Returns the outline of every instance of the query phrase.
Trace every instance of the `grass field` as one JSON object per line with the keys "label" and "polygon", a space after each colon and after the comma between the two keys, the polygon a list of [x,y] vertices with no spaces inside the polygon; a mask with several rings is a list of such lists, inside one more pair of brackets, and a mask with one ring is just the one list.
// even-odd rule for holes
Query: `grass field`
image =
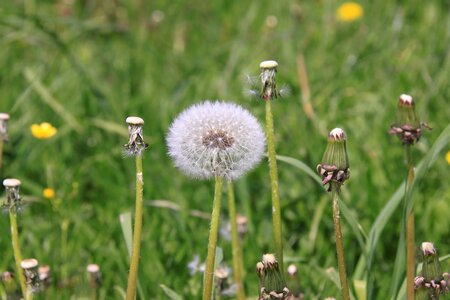
{"label": "grass field", "polygon": [[[10,113],[9,142],[5,144],[1,178],[14,177],[22,181],[21,195],[28,201],[18,218],[23,256],[36,258],[53,269],[53,285],[36,299],[87,299],[90,294],[85,267],[93,261],[101,266],[103,278],[99,299],[119,299],[126,286],[128,271],[128,254],[119,219],[120,214],[134,210],[134,160],[122,156],[122,148],[128,139],[125,117],[136,114],[145,120],[144,133],[149,147],[144,156],[145,206],[140,271],[140,299],[167,299],[161,283],[188,299],[200,299],[202,274],[190,275],[187,265],[196,254],[205,260],[209,225],[208,219],[192,215],[192,211],[211,212],[214,185],[208,181],[197,181],[186,177],[174,167],[167,154],[165,135],[172,120],[186,107],[206,99],[223,99],[245,106],[264,124],[264,103],[245,96],[246,75],[259,75],[259,61],[273,58],[279,62],[277,82],[290,88],[289,95],[273,103],[277,153],[301,161],[314,170],[322,157],[328,131],[339,126],[347,132],[351,177],[342,189],[342,198],[350,212],[342,220],[346,261],[350,279],[365,279],[366,271],[356,268],[372,229],[381,236],[372,249],[374,254],[369,277],[375,286],[369,299],[387,299],[391,297],[391,285],[402,220],[402,204],[398,205],[391,217],[380,213],[405,179],[404,151],[398,139],[386,133],[394,119],[398,96],[406,92],[414,97],[418,114],[433,127],[412,150],[416,164],[426,156],[450,121],[450,4],[446,1],[361,1],[365,16],[354,22],[339,22],[335,16],[339,1],[145,1],[139,0],[93,1],[49,1],[17,0],[0,3],[0,112]],[[280,160],[279,173],[286,261],[297,263],[305,299],[322,299],[328,296],[341,297],[328,268],[336,268],[331,200],[318,183],[301,169]],[[259,290],[255,266],[264,253],[272,251],[270,187],[267,162],[266,161],[236,183],[237,211],[249,218],[249,230],[243,244],[246,295],[255,299]],[[450,197],[449,164],[445,161],[450,133],[446,137],[414,191],[417,247],[423,241],[434,242],[441,256],[450,254]],[[0,271],[15,270],[8,216],[0,217]],[[30,125],[50,121],[59,131],[49,140],[38,140],[31,135]],[[220,237],[225,263],[231,265],[231,243]],[[178,211],[155,205],[154,200],[165,200],[178,206]],[[41,193],[48,186],[57,192],[53,200],[46,200]],[[372,227],[376,219],[385,217],[386,225],[380,230]],[[225,200],[221,216],[226,222],[227,208]],[[444,261],[443,268],[450,271],[450,262]]]}

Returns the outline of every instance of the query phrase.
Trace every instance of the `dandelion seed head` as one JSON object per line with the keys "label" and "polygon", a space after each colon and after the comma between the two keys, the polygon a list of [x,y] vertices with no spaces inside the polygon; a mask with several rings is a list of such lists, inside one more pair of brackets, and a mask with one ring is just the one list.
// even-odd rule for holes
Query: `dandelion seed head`
{"label": "dandelion seed head", "polygon": [[168,151],[176,166],[189,176],[200,179],[207,179],[217,176],[222,176],[231,180],[239,177],[254,167],[262,158],[265,148],[265,136],[260,125],[254,116],[242,107],[231,103],[206,101],[206,102],[192,106],[180,114],[171,125],[167,138]]}

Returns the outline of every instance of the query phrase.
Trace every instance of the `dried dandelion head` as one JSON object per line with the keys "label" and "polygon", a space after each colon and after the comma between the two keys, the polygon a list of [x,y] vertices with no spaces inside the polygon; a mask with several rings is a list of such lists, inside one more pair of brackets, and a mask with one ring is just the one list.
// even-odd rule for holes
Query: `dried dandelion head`
{"label": "dried dandelion head", "polygon": [[5,201],[2,205],[3,208],[6,209],[10,210],[11,209],[16,211],[20,209],[22,203],[22,199],[20,196],[19,191],[21,183],[20,180],[13,178],[8,178],[4,180],[3,181],[3,186],[5,187],[6,195]]}
{"label": "dried dandelion head", "polygon": [[142,152],[149,146],[144,141],[143,133],[143,129],[144,121],[141,117],[130,116],[132,117],[127,117],[126,122],[128,125],[129,139],[128,143],[124,145],[124,154],[127,156],[138,156],[142,155]]}
{"label": "dried dandelion head", "polygon": [[224,177],[230,180],[236,179],[254,167],[262,158],[265,148],[265,136],[260,125],[254,116],[243,108],[235,104],[223,102],[213,102],[207,101],[192,106],[180,114],[171,125],[167,137],[168,151],[176,166],[189,176],[200,179],[207,179],[215,177]]}

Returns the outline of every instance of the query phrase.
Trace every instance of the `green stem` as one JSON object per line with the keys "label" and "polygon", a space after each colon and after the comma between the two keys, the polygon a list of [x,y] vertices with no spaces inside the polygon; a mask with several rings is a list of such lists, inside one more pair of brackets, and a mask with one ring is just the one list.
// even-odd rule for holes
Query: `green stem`
{"label": "green stem", "polygon": [[238,233],[236,218],[236,212],[234,190],[233,184],[230,180],[228,183],[228,194],[229,214],[231,229],[232,255],[233,266],[233,270],[234,278],[236,286],[236,300],[245,300],[245,295],[242,278],[242,258],[240,248],[240,243]]}
{"label": "green stem", "polygon": [[137,279],[140,254],[141,233],[142,227],[143,201],[143,183],[142,160],[142,155],[136,155],[136,198],[135,219],[132,250],[127,290],[126,300],[134,300],[136,292],[136,285]]}
{"label": "green stem", "polygon": [[2,138],[0,138],[0,176],[2,173],[1,174],[2,168],[3,151],[3,145],[4,143]]}
{"label": "green stem", "polygon": [[33,293],[31,289],[32,288],[28,288],[26,292],[26,295],[25,300],[33,300]]}
{"label": "green stem", "polygon": [[[408,214],[407,218],[406,237],[406,244],[407,260],[406,264],[407,282],[407,300],[414,300],[414,288],[415,266],[415,245],[414,236],[415,232],[414,217],[414,211],[412,207],[411,210]],[[406,156],[408,167],[408,172],[406,185],[405,202],[405,206],[409,203],[411,195],[411,188],[415,175],[411,147],[410,145],[406,145]]]}
{"label": "green stem", "polygon": [[215,189],[212,214],[211,217],[211,224],[209,236],[207,256],[204,277],[203,295],[202,300],[210,300],[212,295],[213,278],[214,272],[215,256],[217,240],[220,212],[221,201],[222,185],[223,180],[222,177],[216,177],[215,185]]}
{"label": "green stem", "polygon": [[22,257],[20,248],[18,232],[17,221],[16,209],[14,205],[12,205],[10,209],[10,219],[11,227],[12,243],[15,261],[16,265],[16,269],[20,283],[22,294],[23,295],[27,295],[27,291],[25,278],[22,270],[21,265]]}
{"label": "green stem", "polygon": [[343,242],[342,231],[341,233],[340,217],[339,200],[338,187],[336,183],[333,183],[332,189],[333,211],[333,217],[335,230],[336,242],[336,248],[339,274],[341,286],[342,298],[345,300],[350,300],[349,289],[346,271],[344,255]]}
{"label": "green stem", "polygon": [[278,189],[278,174],[277,167],[276,154],[274,140],[274,133],[273,118],[271,108],[271,102],[270,98],[265,100],[266,106],[266,123],[267,145],[268,149],[269,171],[271,184],[272,202],[273,233],[274,234],[275,250],[275,255],[278,261],[280,268],[284,273],[283,255],[282,232],[280,204]]}

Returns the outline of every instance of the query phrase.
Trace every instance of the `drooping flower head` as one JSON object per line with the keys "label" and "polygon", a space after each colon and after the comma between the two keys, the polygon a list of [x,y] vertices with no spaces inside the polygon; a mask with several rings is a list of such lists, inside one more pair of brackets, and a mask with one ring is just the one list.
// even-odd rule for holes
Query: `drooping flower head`
{"label": "drooping flower head", "polygon": [[243,108],[235,104],[223,102],[213,102],[207,101],[192,106],[180,114],[171,125],[167,137],[168,151],[176,166],[189,176],[201,179],[207,179],[217,176],[224,177],[230,180],[236,179],[254,167],[262,158],[265,148],[265,136],[260,125],[254,116]]}

